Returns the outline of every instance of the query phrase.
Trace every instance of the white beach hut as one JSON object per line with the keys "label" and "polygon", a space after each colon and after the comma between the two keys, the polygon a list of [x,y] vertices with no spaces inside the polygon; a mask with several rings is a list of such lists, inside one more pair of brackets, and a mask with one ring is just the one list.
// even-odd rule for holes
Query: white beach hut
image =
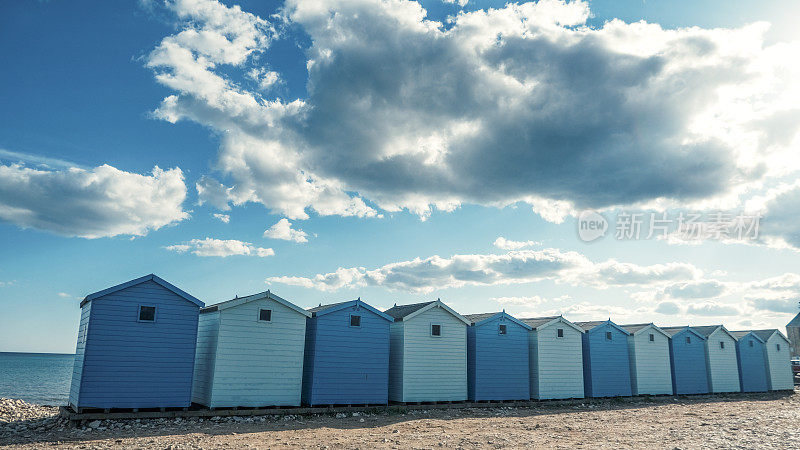
{"label": "white beach hut", "polygon": [[753,333],[759,336],[766,344],[766,354],[768,373],[769,390],[794,390],[794,385],[790,359],[789,340],[778,329],[769,329],[767,330],[754,330]]}
{"label": "white beach hut", "polygon": [[461,401],[468,398],[467,355],[467,326],[471,322],[438,300],[429,302],[407,305],[395,306],[384,312],[396,320],[391,326],[390,335],[389,400],[396,402]]}
{"label": "white beach hut", "polygon": [[531,398],[540,399],[584,398],[584,384],[582,342],[583,329],[560,316],[520,319],[532,328],[529,335]]}
{"label": "white beach hut", "polygon": [[710,393],[730,392],[737,392],[741,391],[739,376],[738,360],[736,353],[736,338],[722,325],[691,327],[706,338],[706,363],[708,371]]}
{"label": "white beach hut", "polygon": [[301,390],[305,341],[306,319],[311,313],[267,291],[254,295],[237,298],[201,309],[200,314],[192,401],[214,408],[222,407],[300,406]]}
{"label": "white beach hut", "polygon": [[631,333],[628,337],[632,391],[632,395],[669,395],[673,394],[669,341],[670,335],[651,323],[645,324],[622,325],[622,328]]}

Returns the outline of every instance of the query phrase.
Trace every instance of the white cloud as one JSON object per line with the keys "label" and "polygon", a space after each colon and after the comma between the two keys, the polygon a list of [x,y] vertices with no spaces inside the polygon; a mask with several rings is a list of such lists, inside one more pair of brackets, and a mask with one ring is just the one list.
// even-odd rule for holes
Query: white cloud
{"label": "white cloud", "polygon": [[308,277],[286,276],[268,278],[268,282],[302,286],[327,291],[363,286],[382,286],[394,290],[427,293],[440,289],[474,286],[508,285],[548,280],[575,285],[589,286],[601,289],[612,287],[653,285],[678,280],[689,280],[701,276],[703,272],[690,264],[676,263],[642,266],[610,260],[600,263],[594,263],[578,252],[565,252],[550,248],[549,249],[512,251],[505,254],[470,254],[454,255],[448,258],[434,256],[393,263],[371,270],[362,267],[352,268],[339,268],[335,272]]}
{"label": "white cloud", "polygon": [[515,241],[506,239],[501,236],[494,241],[493,245],[498,248],[505,250],[516,250],[528,247],[532,247],[537,246],[542,244],[540,242],[528,240],[529,241]]}
{"label": "white cloud", "polygon": [[263,248],[257,247],[250,243],[237,240],[224,240],[209,238],[203,239],[193,239],[185,243],[172,245],[165,247],[168,250],[180,253],[190,252],[195,255],[205,257],[224,257],[240,255],[247,256],[267,257],[275,254],[274,250],[270,248]]}
{"label": "white cloud", "polygon": [[60,297],[65,298],[72,298],[72,296],[70,294],[62,292],[58,292],[60,293],[56,294]]}
{"label": "white cloud", "polygon": [[209,126],[221,135],[217,180],[197,184],[201,199],[222,207],[256,201],[291,219],[305,219],[311,209],[322,215],[377,216],[376,207],[390,212],[405,209],[424,216],[434,208],[450,211],[464,202],[498,206],[524,201],[545,218],[557,222],[577,208],[607,208],[616,205],[706,205],[734,199],[754,186],[798,171],[797,143],[800,64],[796,57],[800,43],[764,46],[765,23],[735,29],[663,28],[656,24],[610,21],[594,29],[585,25],[590,13],[587,3],[549,0],[460,13],[447,25],[427,19],[425,10],[415,1],[288,0],[282,20],[307,34],[312,46],[307,50],[308,96],[290,101],[266,96],[262,87],[247,89],[253,74],[272,81],[268,46],[281,36],[274,25],[242,10],[199,0],[171,5],[179,20],[177,34],[164,38],[146,60],[159,82],[173,90],[154,113],[167,121],[190,120]]}
{"label": "white cloud", "polygon": [[544,303],[555,302],[560,302],[570,300],[572,296],[564,295],[554,298],[547,298],[536,295],[523,297],[518,296],[512,297],[494,297],[489,300],[496,302],[502,306],[525,307],[531,308],[539,306]]}
{"label": "white cloud", "polygon": [[226,224],[230,222],[230,216],[226,214],[216,213],[214,213],[213,216],[215,218]]}
{"label": "white cloud", "polygon": [[163,170],[156,166],[150,174],[144,175],[122,171],[106,164],[89,170],[75,167],[59,170],[32,168],[20,164],[0,165],[0,219],[24,228],[34,228],[62,235],[89,238],[96,238],[123,235],[144,236],[150,231],[187,219],[190,214],[181,207],[187,194],[182,171],[178,168]]}
{"label": "white cloud", "polygon": [[307,237],[307,233],[299,229],[292,229],[292,224],[286,218],[282,218],[271,227],[264,232],[264,237],[275,239],[285,240],[300,243],[304,243],[308,241]]}

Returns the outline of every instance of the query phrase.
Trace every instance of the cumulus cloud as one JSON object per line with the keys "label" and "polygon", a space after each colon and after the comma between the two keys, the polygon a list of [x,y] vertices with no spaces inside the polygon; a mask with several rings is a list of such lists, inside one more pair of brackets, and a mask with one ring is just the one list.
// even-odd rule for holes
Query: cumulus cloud
{"label": "cumulus cloud", "polygon": [[217,169],[222,182],[210,178],[197,186],[202,200],[223,207],[256,201],[291,219],[307,218],[309,209],[323,215],[376,216],[376,208],[391,211],[405,209],[424,216],[434,208],[450,210],[465,202],[500,206],[523,201],[548,220],[558,221],[577,208],[603,208],[617,205],[698,203],[739,195],[751,185],[798,170],[800,163],[796,150],[800,65],[794,57],[800,44],[764,45],[765,23],[734,29],[664,29],[656,24],[612,20],[599,27],[587,27],[588,3],[548,0],[456,14],[447,24],[426,19],[426,11],[415,1],[288,0],[280,22],[299,28],[309,37],[307,95],[290,101],[268,96],[255,84],[272,81],[269,47],[281,35],[273,23],[236,8],[199,0],[170,3],[179,21],[179,32],[163,39],[146,60],[159,82],[173,90],[153,114],[167,121],[191,120],[210,127],[222,135]]}
{"label": "cumulus cloud", "polygon": [[512,251],[505,254],[462,254],[445,258],[438,255],[388,264],[372,270],[361,267],[338,269],[334,272],[307,277],[290,276],[270,277],[267,282],[302,286],[327,291],[363,286],[381,286],[394,290],[428,293],[438,289],[474,286],[507,285],[549,280],[575,285],[591,286],[600,289],[623,286],[657,285],[667,280],[690,279],[702,275],[701,271],[690,264],[676,263],[641,266],[610,260],[596,264],[577,252],[566,252],[550,248],[549,249]]}
{"label": "cumulus cloud", "polygon": [[186,188],[182,171],[178,168],[163,170],[157,166],[148,174],[139,174],[123,171],[108,165],[88,169],[73,167],[62,169],[31,168],[19,163],[4,165],[0,163],[0,219],[23,228],[33,228],[67,236],[95,238],[123,235],[142,236],[153,230],[188,219],[189,213],[181,207],[186,197]]}
{"label": "cumulus cloud", "polygon": [[72,298],[72,296],[70,294],[62,292],[58,292],[60,293],[56,294],[60,297],[65,298]]}
{"label": "cumulus cloud", "polygon": [[282,218],[271,227],[264,232],[264,237],[275,239],[285,240],[300,243],[308,242],[307,233],[299,229],[292,229],[292,225],[287,218]]}
{"label": "cumulus cloud", "polygon": [[716,302],[701,302],[703,303],[691,304],[686,308],[686,314],[698,316],[734,316],[740,314],[740,311],[736,307]]}
{"label": "cumulus cloud", "polygon": [[541,244],[540,242],[528,240],[529,241],[517,241],[509,240],[501,236],[494,241],[493,245],[498,248],[504,250],[516,250],[528,247],[533,247]]}
{"label": "cumulus cloud", "polygon": [[225,214],[218,213],[214,213],[213,216],[213,217],[222,222],[227,224],[228,223],[230,222],[230,216]]}
{"label": "cumulus cloud", "polygon": [[522,297],[518,296],[510,297],[494,297],[489,300],[496,302],[504,307],[508,306],[521,307],[534,307],[542,305],[543,303],[554,302],[558,302],[570,300],[572,296],[564,295],[550,299],[536,295],[528,296]]}
{"label": "cumulus cloud", "polygon": [[185,243],[176,244],[165,247],[168,250],[180,253],[190,252],[195,255],[205,257],[225,257],[238,255],[264,257],[273,256],[275,253],[272,248],[263,248],[257,247],[250,243],[237,240],[223,240],[211,238],[193,239]]}

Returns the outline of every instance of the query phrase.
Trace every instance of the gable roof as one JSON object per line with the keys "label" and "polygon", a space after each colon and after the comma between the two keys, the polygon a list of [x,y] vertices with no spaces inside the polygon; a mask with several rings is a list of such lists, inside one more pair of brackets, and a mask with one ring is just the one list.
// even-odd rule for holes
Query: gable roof
{"label": "gable roof", "polygon": [[581,333],[584,333],[584,330],[580,327],[564,318],[561,316],[546,316],[548,317],[527,318],[519,319],[528,324],[534,330],[538,330],[545,327],[557,322],[563,323]]}
{"label": "gable roof", "polygon": [[664,336],[668,338],[672,337],[663,330],[657,326],[652,323],[644,323],[642,324],[633,324],[621,325],[621,327],[630,333],[635,335],[646,330],[650,328],[658,332]]}
{"label": "gable roof", "polygon": [[357,308],[364,308],[374,313],[380,317],[390,322],[394,322],[394,318],[384,313],[364,302],[360,298],[350,301],[341,302],[325,305],[321,305],[307,310],[311,315],[311,317],[317,317],[354,306],[354,304]]}
{"label": "gable roof", "polygon": [[745,330],[741,330],[739,331],[730,331],[730,334],[734,336],[737,340],[740,340],[744,338],[749,335],[751,335],[757,339],[759,341],[763,343],[767,342],[757,334],[751,331]]}
{"label": "gable roof", "polygon": [[440,307],[467,325],[471,323],[464,317],[437,299],[436,301],[425,302],[415,304],[395,306],[385,311],[386,314],[394,318],[396,322],[405,321],[409,320],[433,308]]}
{"label": "gable roof", "polygon": [[735,336],[730,333],[723,325],[711,325],[709,326],[698,326],[692,327],[698,332],[707,338],[716,331],[720,329],[726,334],[735,340],[739,340]]}
{"label": "gable roof", "polygon": [[586,332],[590,332],[600,326],[608,324],[617,329],[626,335],[630,335],[631,333],[619,326],[609,319],[605,321],[594,321],[574,322],[574,324],[581,328]]}
{"label": "gable roof", "polygon": [[221,302],[211,306],[201,309],[200,313],[208,313],[216,311],[221,311],[254,301],[264,299],[273,300],[307,317],[311,317],[311,313],[276,295],[267,290],[267,291],[243,297],[237,297],[233,299]]}
{"label": "gable roof", "polygon": [[463,316],[470,321],[472,326],[480,326],[498,316],[506,318],[528,330],[531,330],[531,327],[522,321],[508,314],[503,311],[499,312],[485,313],[466,315]]}
{"label": "gable roof", "polygon": [[790,327],[800,327],[800,313],[799,313],[785,326]]}
{"label": "gable roof", "polygon": [[201,308],[204,306],[204,303],[194,297],[157,276],[153,274],[149,274],[135,279],[88,295],[81,301],[80,306],[83,307],[86,303],[99,298],[130,287],[150,281],[154,282],[177,295]]}
{"label": "gable roof", "polygon": [[673,337],[678,334],[684,331],[690,332],[702,340],[706,340],[707,338],[699,332],[692,327],[687,325],[687,326],[662,327],[658,327],[671,337]]}
{"label": "gable roof", "polygon": [[787,342],[789,342],[788,338],[781,333],[779,329],[766,329],[762,330],[752,330],[752,332],[759,336],[765,343],[771,338],[773,334],[777,334],[780,337]]}

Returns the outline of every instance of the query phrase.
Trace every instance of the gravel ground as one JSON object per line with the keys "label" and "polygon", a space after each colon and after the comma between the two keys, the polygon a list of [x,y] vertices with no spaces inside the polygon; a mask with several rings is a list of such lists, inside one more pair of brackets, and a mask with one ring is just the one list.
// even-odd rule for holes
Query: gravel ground
{"label": "gravel ground", "polygon": [[533,408],[504,407],[414,411],[278,417],[105,421],[87,422],[78,428],[69,428],[65,421],[55,416],[57,408],[32,405],[18,400],[0,399],[0,446],[41,448],[48,447],[92,448],[131,447],[156,447],[164,449],[203,448],[430,448],[434,447],[479,448],[523,447],[582,448],[798,448],[800,444],[800,393],[771,393],[722,396],[697,396],[685,398],[622,399],[570,404],[542,403]]}

